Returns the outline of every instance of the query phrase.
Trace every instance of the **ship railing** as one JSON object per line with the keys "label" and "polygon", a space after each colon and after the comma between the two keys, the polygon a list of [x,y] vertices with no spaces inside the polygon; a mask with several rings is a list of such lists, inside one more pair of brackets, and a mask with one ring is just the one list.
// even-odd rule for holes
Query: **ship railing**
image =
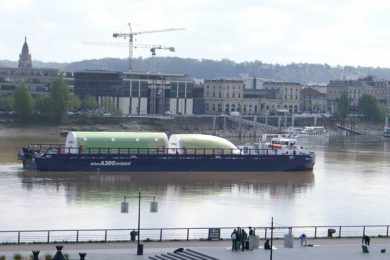
{"label": "ship railing", "polygon": [[92,154],[97,155],[102,154],[125,155],[148,155],[187,156],[235,156],[278,155],[282,154],[293,155],[299,155],[303,153],[299,149],[293,151],[268,148],[221,149],[219,148],[116,148],[98,147],[94,148],[88,147],[89,148],[79,147],[70,147],[60,144],[31,144],[27,147],[30,151],[45,154]]}
{"label": "ship railing", "polygon": [[116,148],[98,147],[94,148],[74,147],[70,147],[60,144],[31,144],[26,147],[32,152],[36,152],[46,154],[104,154],[127,155],[184,155],[205,156],[228,155],[248,156],[251,155],[274,155],[278,154],[278,149],[263,148],[249,149],[232,149],[210,148]]}
{"label": "ship railing", "polygon": [[[38,243],[77,243],[100,242],[116,242],[131,241],[130,232],[135,231],[136,227],[132,228],[102,229],[72,229],[32,230],[0,230],[0,244],[15,244]],[[303,232],[310,239],[330,239],[353,238],[360,238],[365,235],[378,238],[389,238],[389,225],[365,225],[347,226],[333,225],[331,226],[277,226],[273,227],[273,237],[276,239],[281,239],[290,232],[297,239]],[[140,239],[144,241],[178,241],[211,240],[230,240],[232,231],[235,227],[197,227],[167,228],[141,228],[140,233]],[[271,227],[267,226],[260,226],[256,227],[252,227],[259,238],[264,239],[270,238],[271,231]],[[249,227],[241,227],[248,231]]]}

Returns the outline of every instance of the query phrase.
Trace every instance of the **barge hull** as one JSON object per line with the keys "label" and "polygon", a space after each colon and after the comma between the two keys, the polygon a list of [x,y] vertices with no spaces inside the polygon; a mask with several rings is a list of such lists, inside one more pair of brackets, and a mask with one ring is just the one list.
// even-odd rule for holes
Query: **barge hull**
{"label": "barge hull", "polygon": [[307,155],[287,155],[245,156],[238,156],[234,157],[230,156],[199,157],[195,156],[178,156],[148,155],[135,157],[112,155],[99,156],[87,155],[54,154],[56,155],[48,155],[34,158],[31,164],[37,171],[85,171],[94,172],[98,171],[119,172],[158,172],[162,171],[177,172],[189,171],[194,172],[200,171],[233,172],[250,172],[273,171],[300,171],[313,169],[314,163],[314,157]]}

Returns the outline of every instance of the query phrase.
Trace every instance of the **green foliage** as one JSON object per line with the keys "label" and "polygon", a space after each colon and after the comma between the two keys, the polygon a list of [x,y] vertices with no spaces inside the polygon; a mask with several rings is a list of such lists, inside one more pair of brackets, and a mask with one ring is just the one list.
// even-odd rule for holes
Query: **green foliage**
{"label": "green foliage", "polygon": [[81,107],[81,102],[80,98],[76,95],[75,94],[71,94],[69,95],[68,106],[68,111],[78,111]]}
{"label": "green foliage", "polygon": [[24,122],[31,120],[31,118],[33,111],[33,100],[31,95],[25,83],[23,83],[19,86],[15,92],[14,97],[14,108],[18,119]]}
{"label": "green foliage", "polygon": [[40,95],[34,98],[34,111],[36,112],[43,117],[47,117],[49,113],[51,104],[50,99],[48,96],[44,96]]}
{"label": "green foliage", "polygon": [[95,97],[89,96],[85,97],[82,101],[82,108],[88,110],[93,110],[97,109],[98,105]]}
{"label": "green foliage", "polygon": [[2,255],[1,257],[0,255],[0,260],[6,260],[6,256]]}
{"label": "green foliage", "polygon": [[0,110],[5,111],[12,111],[14,106],[14,96],[10,95],[11,96],[1,96],[0,99]]}
{"label": "green foliage", "polygon": [[350,101],[348,97],[348,95],[345,91],[337,100],[336,103],[336,117],[343,120],[347,117],[350,112]]}
{"label": "green foliage", "polygon": [[66,113],[68,105],[69,99],[69,89],[62,76],[59,76],[52,84],[50,88],[50,106],[49,117],[52,122],[56,122],[58,123],[62,121]]}
{"label": "green foliage", "polygon": [[52,260],[52,256],[49,254],[45,255],[45,258],[43,259],[48,260]]}
{"label": "green foliage", "polygon": [[22,260],[22,255],[20,254],[15,254],[13,258],[15,259],[13,260]]}
{"label": "green foliage", "polygon": [[362,113],[368,121],[377,122],[383,121],[385,117],[385,108],[379,104],[375,97],[374,97],[370,95],[363,95],[359,100],[358,108],[360,113]]}

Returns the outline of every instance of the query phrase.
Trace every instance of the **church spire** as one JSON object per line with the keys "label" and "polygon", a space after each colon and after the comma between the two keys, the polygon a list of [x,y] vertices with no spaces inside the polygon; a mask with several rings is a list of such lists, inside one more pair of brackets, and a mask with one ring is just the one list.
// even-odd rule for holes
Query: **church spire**
{"label": "church spire", "polygon": [[21,53],[19,56],[18,68],[20,72],[24,73],[27,72],[32,69],[32,61],[31,56],[29,52],[29,48],[27,42],[27,38],[25,35],[25,41],[23,45]]}

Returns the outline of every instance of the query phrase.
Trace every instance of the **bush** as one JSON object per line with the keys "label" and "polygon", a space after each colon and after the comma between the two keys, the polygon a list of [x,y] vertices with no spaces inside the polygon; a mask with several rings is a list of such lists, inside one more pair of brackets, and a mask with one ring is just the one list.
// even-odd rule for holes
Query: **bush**
{"label": "bush", "polygon": [[52,260],[52,256],[50,254],[46,254],[48,255],[45,255],[45,260]]}
{"label": "bush", "polygon": [[20,254],[15,254],[14,256],[14,260],[22,260],[22,255]]}

